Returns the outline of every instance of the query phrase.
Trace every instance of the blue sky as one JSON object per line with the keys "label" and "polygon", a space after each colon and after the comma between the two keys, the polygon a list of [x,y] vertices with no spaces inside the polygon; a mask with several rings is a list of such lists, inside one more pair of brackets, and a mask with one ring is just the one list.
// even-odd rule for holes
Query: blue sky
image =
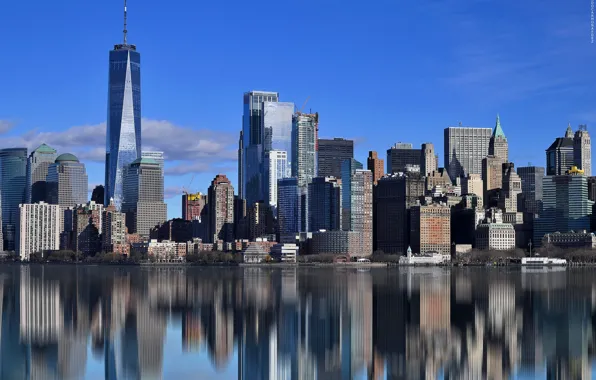
{"label": "blue sky", "polygon": [[[202,2],[192,1],[129,0],[129,42],[136,44],[142,56],[143,149],[163,149],[167,155],[166,186],[170,217],[179,216],[181,187],[188,186],[193,175],[192,191],[205,191],[218,171],[227,174],[237,188],[236,151],[242,112],[242,93],[253,89],[279,91],[281,100],[301,105],[310,96],[306,109],[320,112],[320,136],[355,138],[357,159],[364,161],[368,150],[384,151],[395,142],[434,142],[443,166],[443,128],[461,122],[467,126],[492,127],[498,112],[510,145],[510,158],[518,165],[544,165],[544,151],[555,137],[562,136],[568,123],[596,125],[596,72],[594,68],[596,49],[590,38],[590,0],[559,1],[421,0],[409,2],[390,0],[353,1],[319,0],[249,2],[238,0]],[[4,3],[0,15],[0,146],[26,146],[33,149],[40,141],[77,154],[88,166],[90,186],[103,182],[107,91],[108,51],[122,40],[122,0],[93,2],[28,0]]]}

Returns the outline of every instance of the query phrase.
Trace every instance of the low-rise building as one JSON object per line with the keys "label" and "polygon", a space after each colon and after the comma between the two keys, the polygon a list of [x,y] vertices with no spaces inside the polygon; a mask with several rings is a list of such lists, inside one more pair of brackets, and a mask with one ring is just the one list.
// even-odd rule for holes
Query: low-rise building
{"label": "low-rise building", "polygon": [[272,247],[270,254],[272,258],[279,260],[283,262],[291,263],[295,263],[297,261],[297,257],[299,248],[297,244],[291,244],[285,243],[287,244],[277,244]]}
{"label": "low-rise building", "polygon": [[476,233],[476,248],[482,250],[511,250],[515,248],[515,230],[513,225],[508,223],[482,223],[477,226]]}
{"label": "low-rise building", "polygon": [[262,249],[260,245],[254,244],[250,244],[242,253],[244,259],[244,263],[253,264],[264,262],[269,254],[263,249]]}
{"label": "low-rise building", "polygon": [[173,261],[182,260],[186,255],[187,243],[179,243],[166,240],[159,242],[156,240],[151,240],[148,244],[147,248],[147,252],[150,257],[153,257],[160,261]]}
{"label": "low-rise building", "polygon": [[542,244],[544,247],[548,244],[558,248],[566,249],[575,248],[575,249],[584,248],[592,249],[596,248],[596,234],[585,231],[579,231],[577,232],[572,231],[563,233],[558,232],[547,234],[543,237]]}
{"label": "low-rise building", "polygon": [[350,231],[332,231],[321,230],[312,233],[312,240],[310,246],[311,254],[328,254],[354,256],[360,256],[359,248],[360,246],[360,232]]}

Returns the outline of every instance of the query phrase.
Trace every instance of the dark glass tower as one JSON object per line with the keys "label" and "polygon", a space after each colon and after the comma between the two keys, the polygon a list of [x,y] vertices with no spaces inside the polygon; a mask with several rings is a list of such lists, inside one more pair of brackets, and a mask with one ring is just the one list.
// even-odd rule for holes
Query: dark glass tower
{"label": "dark glass tower", "polygon": [[11,148],[0,150],[1,199],[2,213],[2,223],[4,243],[4,249],[8,251],[13,251],[15,247],[16,228],[18,220],[19,208],[19,204],[25,203],[26,193],[26,184],[27,148]]}
{"label": "dark glass tower", "polygon": [[108,108],[106,143],[105,199],[105,204],[109,204],[109,201],[112,197],[117,208],[121,208],[123,193],[123,176],[125,168],[141,156],[141,99],[140,54],[136,50],[136,46],[127,43],[126,15],[127,10],[125,0],[124,13],[124,43],[116,45],[109,55],[109,75]]}

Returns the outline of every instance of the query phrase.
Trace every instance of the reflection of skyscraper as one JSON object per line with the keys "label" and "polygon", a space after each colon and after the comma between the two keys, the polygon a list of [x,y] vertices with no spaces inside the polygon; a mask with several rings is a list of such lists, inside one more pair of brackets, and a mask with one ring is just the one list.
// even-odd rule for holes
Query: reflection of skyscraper
{"label": "reflection of skyscraper", "polygon": [[124,39],[122,44],[115,45],[109,56],[109,73],[108,112],[106,142],[105,204],[109,204],[110,199],[114,198],[115,204],[119,211],[123,200],[123,179],[125,169],[135,160],[141,157],[141,88],[140,55],[136,50],[136,46],[127,43],[127,35],[126,14],[127,10],[125,1],[124,14]]}
{"label": "reflection of skyscraper", "polygon": [[2,218],[2,223],[4,243],[4,249],[8,251],[14,251],[15,247],[16,232],[19,209],[19,204],[24,203],[26,194],[26,180],[27,148],[11,148],[0,150],[0,169]]}

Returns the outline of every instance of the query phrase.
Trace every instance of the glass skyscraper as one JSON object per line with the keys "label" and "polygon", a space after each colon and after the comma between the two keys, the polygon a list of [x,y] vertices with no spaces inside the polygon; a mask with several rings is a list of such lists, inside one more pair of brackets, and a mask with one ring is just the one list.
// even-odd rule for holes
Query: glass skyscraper
{"label": "glass skyscraper", "polygon": [[279,229],[279,238],[281,243],[295,243],[297,234],[301,231],[302,220],[301,215],[301,193],[298,186],[298,182],[296,178],[286,178],[278,180],[277,212]]}
{"label": "glass skyscraper", "polygon": [[307,186],[317,174],[317,170],[316,159],[317,155],[316,148],[316,127],[318,123],[318,114],[305,114],[297,113],[293,118],[292,141],[292,153],[291,164],[292,176],[298,178],[298,185],[302,187]]}
{"label": "glass skyscraper", "polygon": [[141,89],[140,54],[136,50],[136,46],[126,43],[126,6],[125,8],[125,20],[124,43],[116,45],[109,55],[109,75],[108,110],[106,144],[105,191],[105,204],[109,204],[109,200],[113,197],[115,206],[120,210],[123,196],[123,179],[124,171],[132,162],[141,157]]}
{"label": "glass skyscraper", "polygon": [[26,203],[36,203],[47,200],[46,179],[49,166],[54,163],[57,156],[56,150],[45,144],[42,144],[30,154],[27,164],[27,176],[26,199]]}
{"label": "glass skyscraper", "polygon": [[25,203],[26,191],[26,180],[27,152],[27,148],[11,148],[0,150],[0,179],[2,215],[2,222],[4,245],[4,249],[8,251],[15,251],[16,226],[18,221],[19,209],[19,204]]}

